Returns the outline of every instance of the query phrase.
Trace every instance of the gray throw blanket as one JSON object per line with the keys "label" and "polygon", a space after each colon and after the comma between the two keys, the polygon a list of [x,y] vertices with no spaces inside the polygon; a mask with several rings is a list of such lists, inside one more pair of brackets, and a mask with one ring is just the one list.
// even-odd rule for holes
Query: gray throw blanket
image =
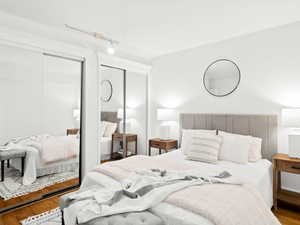
{"label": "gray throw blanket", "polygon": [[106,216],[129,212],[135,212],[144,211],[155,206],[167,198],[171,194],[184,188],[197,185],[217,183],[234,184],[238,185],[241,184],[238,179],[233,178],[227,171],[217,174],[209,173],[197,170],[181,172],[177,172],[155,169],[149,170],[140,170],[133,173],[126,179],[121,182],[119,188],[113,189],[109,189],[98,186],[93,186],[87,190],[69,195],[70,206],[64,209],[64,216],[66,225],[82,224],[101,217]]}

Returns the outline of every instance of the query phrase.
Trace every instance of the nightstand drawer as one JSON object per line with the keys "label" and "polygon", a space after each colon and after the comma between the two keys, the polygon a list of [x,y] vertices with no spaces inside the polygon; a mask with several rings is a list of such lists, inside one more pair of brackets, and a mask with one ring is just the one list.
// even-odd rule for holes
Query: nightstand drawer
{"label": "nightstand drawer", "polygon": [[123,141],[123,134],[115,133],[113,135],[113,141]]}
{"label": "nightstand drawer", "polygon": [[280,167],[282,171],[287,172],[293,173],[300,174],[300,163],[296,162],[295,162],[279,161],[278,163],[279,169]]}
{"label": "nightstand drawer", "polygon": [[165,147],[167,150],[172,149],[173,149],[177,148],[177,142],[175,143],[167,143]]}
{"label": "nightstand drawer", "polygon": [[157,148],[161,148],[164,146],[160,145],[162,144],[157,142],[151,141],[150,144],[151,147]]}

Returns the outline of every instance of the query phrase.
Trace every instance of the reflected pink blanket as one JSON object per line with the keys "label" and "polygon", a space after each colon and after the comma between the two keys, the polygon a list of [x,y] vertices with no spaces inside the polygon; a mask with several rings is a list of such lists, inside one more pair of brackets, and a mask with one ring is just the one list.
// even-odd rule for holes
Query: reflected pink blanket
{"label": "reflected pink blanket", "polygon": [[41,143],[41,147],[40,151],[42,160],[46,163],[51,163],[69,159],[77,157],[79,152],[79,139],[75,137],[77,136],[69,135],[71,136],[49,136],[43,139]]}

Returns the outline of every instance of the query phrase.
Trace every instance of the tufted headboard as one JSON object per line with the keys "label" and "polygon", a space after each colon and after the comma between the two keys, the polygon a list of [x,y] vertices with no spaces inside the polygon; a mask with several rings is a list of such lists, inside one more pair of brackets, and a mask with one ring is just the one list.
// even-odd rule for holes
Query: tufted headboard
{"label": "tufted headboard", "polygon": [[101,121],[107,121],[109,122],[116,123],[118,124],[117,131],[119,131],[119,124],[120,120],[117,116],[117,112],[103,111],[101,111]]}
{"label": "tufted headboard", "polygon": [[196,113],[194,114],[184,113],[180,115],[180,129],[213,129],[225,131],[238,134],[255,136],[263,139],[262,148],[263,159],[264,158],[271,160],[273,155],[277,153],[277,115],[255,115],[233,114],[206,114]]}

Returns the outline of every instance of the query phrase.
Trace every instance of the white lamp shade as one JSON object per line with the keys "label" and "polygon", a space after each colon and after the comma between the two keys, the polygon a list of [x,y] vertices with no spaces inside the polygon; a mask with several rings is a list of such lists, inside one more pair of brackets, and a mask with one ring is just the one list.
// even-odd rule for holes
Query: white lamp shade
{"label": "white lamp shade", "polygon": [[123,108],[119,108],[117,112],[117,118],[119,119],[123,119]]}
{"label": "white lamp shade", "polygon": [[[134,118],[135,116],[135,111],[134,109],[126,108],[126,117],[127,119]],[[120,119],[123,119],[123,108],[119,108],[117,113],[117,117]]]}
{"label": "white lamp shade", "polygon": [[296,128],[300,128],[300,108],[291,108],[289,109],[282,109],[282,125],[286,127]]}
{"label": "white lamp shade", "polygon": [[157,120],[162,121],[177,121],[178,117],[177,119],[177,112],[173,109],[157,109]]}
{"label": "white lamp shade", "polygon": [[73,112],[73,118],[77,120],[81,119],[80,118],[80,109],[74,109]]}

